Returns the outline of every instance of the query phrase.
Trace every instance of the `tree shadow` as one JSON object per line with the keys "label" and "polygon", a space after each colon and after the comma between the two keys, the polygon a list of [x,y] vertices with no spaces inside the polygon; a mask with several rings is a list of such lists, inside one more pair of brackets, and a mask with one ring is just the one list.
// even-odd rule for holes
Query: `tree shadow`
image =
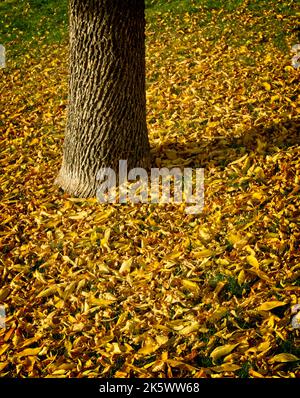
{"label": "tree shadow", "polygon": [[151,150],[152,156],[152,167],[158,167],[157,158],[162,161],[162,168],[166,162],[168,167],[199,167],[203,168],[212,167],[225,168],[227,164],[231,163],[245,154],[251,152],[256,153],[261,156],[272,155],[280,149],[286,149],[292,146],[300,145],[300,118],[295,118],[282,121],[278,123],[272,123],[265,127],[259,126],[243,132],[240,136],[215,138],[211,139],[199,139],[198,146],[193,139],[186,141],[185,145],[181,145],[176,142],[153,146]]}

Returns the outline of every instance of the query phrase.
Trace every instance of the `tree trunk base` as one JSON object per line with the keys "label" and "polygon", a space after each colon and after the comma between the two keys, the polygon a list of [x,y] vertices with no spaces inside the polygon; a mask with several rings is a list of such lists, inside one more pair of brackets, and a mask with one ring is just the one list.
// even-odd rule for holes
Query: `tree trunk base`
{"label": "tree trunk base", "polygon": [[[67,167],[63,164],[54,182],[55,185],[59,187],[65,192],[73,196],[83,198],[96,197],[97,191],[98,183],[97,179],[89,181],[84,177],[81,178],[73,173],[67,170]],[[149,173],[152,161],[152,157],[150,151],[139,161],[132,164],[128,163],[128,172],[135,167],[139,167],[144,168]],[[113,168],[116,174],[116,179],[118,182],[118,169]]]}
{"label": "tree trunk base", "polygon": [[77,177],[71,175],[62,168],[61,169],[58,175],[55,180],[54,184],[59,187],[65,192],[66,192],[72,196],[76,197],[87,198],[96,196],[96,188],[95,184],[86,182],[88,181],[83,181]]}

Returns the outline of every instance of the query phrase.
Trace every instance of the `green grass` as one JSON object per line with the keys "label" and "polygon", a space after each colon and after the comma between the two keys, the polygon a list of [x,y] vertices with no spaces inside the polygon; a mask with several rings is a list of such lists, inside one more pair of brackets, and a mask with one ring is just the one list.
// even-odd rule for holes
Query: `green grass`
{"label": "green grass", "polygon": [[146,0],[146,7],[150,10],[158,12],[164,12],[168,11],[177,12],[198,12],[200,7],[207,10],[218,10],[224,8],[229,11],[233,11],[243,3],[243,0],[226,0],[228,1],[220,0]]}
{"label": "green grass", "polygon": [[[173,30],[180,28],[185,30],[190,28],[184,17],[187,13],[201,13],[201,22],[194,28],[201,30],[201,34],[210,40],[215,45],[221,40],[232,46],[240,46],[247,45],[251,40],[251,46],[255,45],[255,50],[262,54],[265,50],[265,43],[272,43],[283,52],[288,50],[287,36],[292,36],[297,26],[296,6],[294,0],[250,0],[246,2],[242,0],[146,0],[146,11],[147,21],[158,34],[167,26],[174,26]],[[6,46],[9,57],[17,57],[29,52],[33,48],[39,48],[42,44],[62,42],[67,39],[68,19],[68,0],[5,0],[0,2],[0,43]],[[240,17],[245,11],[250,13],[256,19],[254,23],[246,26]],[[245,65],[252,64],[252,59],[246,54],[244,58]],[[174,17],[179,24],[169,23],[171,19],[174,23]]]}
{"label": "green grass", "polygon": [[197,12],[200,10],[204,10],[207,12],[224,10],[228,12],[233,12],[241,7],[245,7],[250,11],[258,13],[261,15],[263,10],[271,9],[276,14],[292,15],[293,11],[296,7],[295,0],[251,0],[247,1],[243,0],[146,0],[146,6],[149,12],[167,12],[169,11],[178,13]]}
{"label": "green grass", "polygon": [[38,46],[49,43],[57,43],[63,41],[67,35],[67,0],[5,0],[0,2],[0,43],[6,46],[11,57],[20,56],[29,51],[29,48]]}
{"label": "green grass", "polygon": [[[164,28],[164,26],[174,26],[174,33],[180,27],[183,31],[189,28],[185,20],[185,13],[191,14],[196,13],[201,14],[201,21],[198,25],[199,32],[201,29],[201,34],[215,45],[220,41],[226,42],[229,46],[245,46],[250,45],[252,49],[262,54],[265,52],[266,45],[271,43],[278,49],[284,52],[289,51],[289,37],[296,37],[297,25],[297,6],[293,0],[250,0],[248,1],[242,0],[146,0],[148,22],[153,26],[157,26],[158,35]],[[244,62],[246,66],[249,65],[255,66],[251,57],[245,56]],[[177,15],[177,23],[174,25],[174,15]],[[165,20],[165,23],[157,23],[157,21]],[[247,12],[249,18],[243,18]],[[299,36],[293,40],[300,40]]]}

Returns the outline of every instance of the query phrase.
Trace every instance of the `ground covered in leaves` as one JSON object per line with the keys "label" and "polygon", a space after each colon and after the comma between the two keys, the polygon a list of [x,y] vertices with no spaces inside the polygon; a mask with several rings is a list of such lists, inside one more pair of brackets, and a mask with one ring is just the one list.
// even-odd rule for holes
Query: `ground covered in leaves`
{"label": "ground covered in leaves", "polygon": [[228,9],[229,2],[216,2],[216,7],[206,8],[196,1],[185,11],[173,9],[169,0],[160,11],[152,0],[148,12],[147,41],[148,122],[154,165],[161,167],[184,166],[205,168],[205,207],[200,215],[186,215],[185,204],[101,205],[94,199],[85,200],[72,198],[52,186],[60,164],[66,112],[67,78],[67,45],[42,42],[22,57],[14,57],[0,73],[1,107],[1,157],[0,302],[6,310],[6,327],[0,328],[0,371],[2,376],[31,377],[300,377],[299,321],[292,326],[292,307],[300,303],[300,175],[299,72],[291,67],[290,47],[298,41],[295,30],[297,14],[289,1],[263,2],[237,1],[235,9]]}

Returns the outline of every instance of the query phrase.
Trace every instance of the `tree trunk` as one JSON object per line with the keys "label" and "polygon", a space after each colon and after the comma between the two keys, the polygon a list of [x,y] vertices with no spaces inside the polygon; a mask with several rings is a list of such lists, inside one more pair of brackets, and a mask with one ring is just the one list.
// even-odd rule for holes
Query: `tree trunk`
{"label": "tree trunk", "polygon": [[62,165],[56,183],[67,192],[75,196],[84,197],[95,196],[97,187],[97,172],[103,167],[112,167],[117,173],[119,160],[124,159],[128,160],[128,169],[135,167],[147,167],[149,163],[149,147],[146,123],[145,70],[145,29],[144,0],[70,0],[69,6],[70,18],[70,72],[68,113]]}

